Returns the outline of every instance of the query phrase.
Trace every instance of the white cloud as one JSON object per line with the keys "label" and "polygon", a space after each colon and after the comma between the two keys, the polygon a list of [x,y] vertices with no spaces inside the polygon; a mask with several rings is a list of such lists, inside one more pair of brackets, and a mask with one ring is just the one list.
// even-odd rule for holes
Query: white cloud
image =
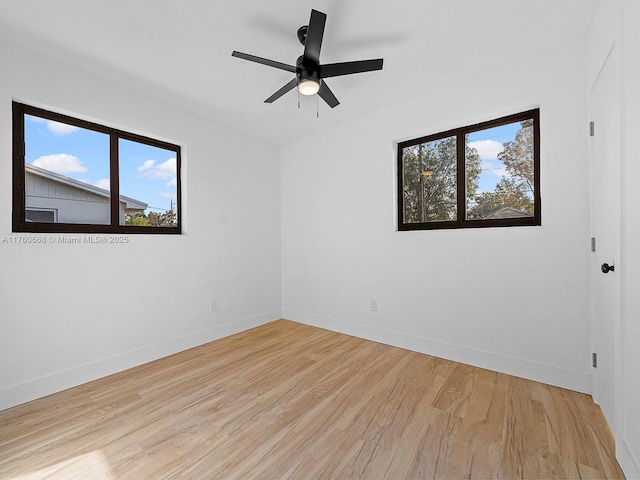
{"label": "white cloud", "polygon": [[506,171],[506,169],[503,163],[499,161],[493,162],[486,160],[481,162],[482,172],[487,172],[499,177],[511,177]]}
{"label": "white cloud", "polygon": [[48,130],[56,135],[65,135],[76,131],[81,128],[75,126],[63,123],[52,121],[47,121],[47,126]]}
{"label": "white cloud", "polygon": [[165,162],[157,166],[157,174],[159,178],[170,178],[176,174],[176,158],[170,158]]}
{"label": "white cloud", "polygon": [[143,177],[153,179],[167,179],[175,176],[177,171],[176,166],[176,158],[174,157],[156,166],[156,160],[148,160],[144,162],[145,163],[136,169]]}
{"label": "white cloud", "polygon": [[176,199],[177,195],[176,192],[159,192],[158,195],[159,195],[166,198],[171,198]]}
{"label": "white cloud", "polygon": [[475,148],[478,152],[481,159],[496,159],[498,154],[503,151],[504,148],[502,143],[492,140],[486,139],[488,140],[482,140],[470,142],[468,144],[470,147]]}
{"label": "white cloud", "polygon": [[166,185],[167,186],[172,187],[170,186],[176,187],[177,185],[177,177],[175,177],[171,179]]}
{"label": "white cloud", "polygon": [[153,168],[154,165],[156,161],[154,160],[148,160],[144,162],[144,164],[138,167],[137,166],[137,171],[141,173]]}
{"label": "white cloud", "polygon": [[110,190],[110,179],[101,179],[93,184],[99,188],[106,190]]}
{"label": "white cloud", "polygon": [[86,172],[87,168],[83,166],[81,161],[76,157],[72,155],[62,153],[62,154],[45,155],[38,158],[32,162],[33,165],[51,171],[58,173]]}
{"label": "white cloud", "polygon": [[505,170],[504,166],[502,162],[494,162],[485,160],[481,162],[481,167],[483,171],[500,171],[504,172]]}
{"label": "white cloud", "polygon": [[41,123],[46,122],[46,126],[48,130],[52,133],[56,135],[65,135],[71,133],[75,131],[80,130],[80,128],[72,125],[67,124],[45,119],[38,117],[29,115],[28,118],[31,122],[37,123]]}
{"label": "white cloud", "polygon": [[27,118],[32,122],[37,123],[41,123],[46,121],[45,119],[38,117],[30,115],[27,115]]}

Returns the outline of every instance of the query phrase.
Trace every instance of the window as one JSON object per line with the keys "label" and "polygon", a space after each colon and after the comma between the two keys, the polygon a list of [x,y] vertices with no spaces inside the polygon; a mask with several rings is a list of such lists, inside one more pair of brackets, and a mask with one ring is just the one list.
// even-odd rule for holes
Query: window
{"label": "window", "polygon": [[34,107],[13,102],[13,232],[74,233],[143,233],[180,234],[181,227],[180,147],[175,145]]}
{"label": "window", "polygon": [[52,223],[56,223],[57,219],[57,214],[56,210],[50,209],[33,209],[27,208],[25,211],[26,222],[31,222]]}
{"label": "window", "polygon": [[535,109],[495,120],[398,143],[398,230],[541,225],[539,135],[539,110]]}

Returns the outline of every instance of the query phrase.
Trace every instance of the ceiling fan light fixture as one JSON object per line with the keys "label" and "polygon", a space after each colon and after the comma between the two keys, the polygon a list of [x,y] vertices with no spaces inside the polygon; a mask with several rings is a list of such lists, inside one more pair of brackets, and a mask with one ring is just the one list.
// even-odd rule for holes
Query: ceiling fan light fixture
{"label": "ceiling fan light fixture", "polygon": [[298,85],[298,89],[301,94],[308,96],[312,95],[317,94],[320,88],[319,81],[311,79],[301,81]]}

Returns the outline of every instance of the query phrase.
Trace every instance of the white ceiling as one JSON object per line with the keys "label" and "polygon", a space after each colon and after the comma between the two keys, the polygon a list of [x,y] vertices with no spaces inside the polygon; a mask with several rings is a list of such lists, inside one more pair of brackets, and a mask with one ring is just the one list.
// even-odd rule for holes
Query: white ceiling
{"label": "white ceiling", "polygon": [[[313,0],[6,0],[0,10],[0,30],[14,41],[160,96],[237,129],[248,131],[275,144],[283,143],[409,97],[442,84],[525,55],[550,49],[562,42],[586,36],[598,0]],[[383,71],[333,78],[327,82],[342,104],[332,110],[320,100],[318,119],[315,98],[302,98],[302,108],[298,111],[296,91],[292,91],[271,105],[263,101],[292,78],[293,74],[231,57],[233,49],[293,65],[303,49],[296,37],[297,28],[308,23],[311,7],[328,14],[321,54],[321,63],[384,57]]]}

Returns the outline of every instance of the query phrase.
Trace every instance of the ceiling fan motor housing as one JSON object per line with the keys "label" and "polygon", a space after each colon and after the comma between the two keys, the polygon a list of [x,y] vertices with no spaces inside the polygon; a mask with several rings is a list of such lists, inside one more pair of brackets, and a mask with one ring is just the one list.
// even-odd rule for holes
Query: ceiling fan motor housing
{"label": "ceiling fan motor housing", "polygon": [[319,86],[320,80],[318,65],[311,65],[308,63],[304,64],[304,57],[300,56],[296,63],[296,72],[298,83],[299,84],[305,81],[315,81]]}

